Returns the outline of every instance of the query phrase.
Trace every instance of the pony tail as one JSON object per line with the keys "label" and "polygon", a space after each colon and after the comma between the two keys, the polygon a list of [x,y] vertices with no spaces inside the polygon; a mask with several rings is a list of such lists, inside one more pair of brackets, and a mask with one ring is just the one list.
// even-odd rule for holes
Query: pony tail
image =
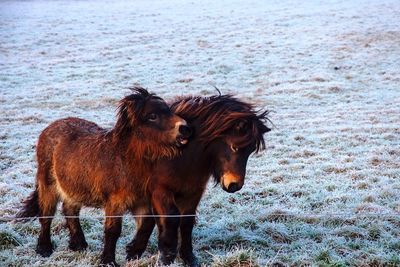
{"label": "pony tail", "polygon": [[40,214],[39,201],[38,196],[38,192],[37,187],[30,195],[26,200],[24,200],[22,209],[16,214],[16,218],[24,218],[35,217],[39,215]]}

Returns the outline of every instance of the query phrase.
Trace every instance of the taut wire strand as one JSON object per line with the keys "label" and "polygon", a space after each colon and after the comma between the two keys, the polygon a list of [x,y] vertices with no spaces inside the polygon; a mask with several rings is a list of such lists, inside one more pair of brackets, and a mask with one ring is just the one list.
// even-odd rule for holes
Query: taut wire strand
{"label": "taut wire strand", "polygon": [[[193,217],[199,217],[195,214],[169,215],[157,215],[145,214],[143,215],[115,215],[103,216],[99,215],[93,216],[86,215],[78,216],[66,216],[62,215],[46,216],[25,217],[5,216],[0,216],[0,221],[25,221],[37,219],[58,219],[69,218],[90,219],[94,220],[98,219],[111,218],[121,218],[125,217],[138,218],[170,218]],[[282,219],[286,217],[298,217],[298,219],[314,218],[318,218],[339,217],[347,219],[358,218],[376,217],[389,218],[400,218],[400,213],[327,213],[323,214],[309,213],[270,213],[268,214],[263,214],[263,216],[276,217],[281,217]]]}
{"label": "taut wire strand", "polygon": [[140,218],[150,218],[148,217],[157,218],[165,218],[170,217],[168,218],[185,217],[196,217],[196,215],[194,214],[172,215],[148,215],[144,214],[146,215],[122,215],[94,216],[76,216],[70,215],[66,216],[62,215],[46,216],[22,217],[8,216],[0,216],[0,221],[22,221],[38,219],[53,219],[72,218],[87,219],[91,219],[96,220],[94,219],[113,218],[121,218],[125,217]]}

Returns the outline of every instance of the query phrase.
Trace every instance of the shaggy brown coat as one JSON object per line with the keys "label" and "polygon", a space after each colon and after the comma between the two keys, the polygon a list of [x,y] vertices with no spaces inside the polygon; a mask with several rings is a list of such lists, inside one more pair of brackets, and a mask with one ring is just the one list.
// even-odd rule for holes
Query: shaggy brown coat
{"label": "shaggy brown coat", "polygon": [[[214,176],[215,182],[220,184],[225,191],[233,193],[243,187],[248,157],[251,153],[263,149],[265,145],[263,134],[271,130],[265,125],[268,112],[262,112],[257,114],[252,105],[239,100],[229,95],[221,95],[209,97],[188,97],[179,99],[170,106],[172,110],[187,121],[194,132],[189,143],[180,155],[172,159],[159,161],[147,186],[148,197],[152,205],[152,210],[148,210],[146,214],[173,215],[190,215],[195,213],[210,176]],[[199,266],[192,247],[192,231],[195,221],[195,217],[161,217],[156,219],[159,233],[159,249],[161,253],[161,259],[164,264],[171,264],[177,255],[178,229],[181,237],[180,256],[188,266]],[[155,225],[155,220],[151,218],[137,218],[137,234],[127,248],[128,259],[137,258],[144,252],[149,237]]]}
{"label": "shaggy brown coat", "polygon": [[[178,146],[187,141],[188,135],[188,128],[185,121],[172,113],[170,109],[162,99],[148,92],[144,89],[138,87],[133,89],[134,93],[120,100],[117,123],[112,130],[105,130],[92,122],[77,118],[67,118],[56,121],[49,125],[40,135],[37,147],[37,155],[38,167],[36,179],[36,188],[26,202],[23,210],[19,213],[18,217],[53,216],[59,201],[63,202],[63,208],[70,234],[70,250],[84,250],[87,246],[78,218],[72,218],[67,216],[78,216],[82,206],[97,207],[104,207],[106,216],[121,216],[128,210],[135,214],[149,203],[144,200],[145,186],[156,161],[165,158],[171,158],[178,155]],[[107,217],[105,221],[105,243],[101,263],[111,263],[117,265],[115,261],[115,246],[121,231],[121,217]],[[44,256],[49,256],[53,249],[50,237],[50,227],[52,218],[40,218],[41,228],[37,246],[37,252]]]}

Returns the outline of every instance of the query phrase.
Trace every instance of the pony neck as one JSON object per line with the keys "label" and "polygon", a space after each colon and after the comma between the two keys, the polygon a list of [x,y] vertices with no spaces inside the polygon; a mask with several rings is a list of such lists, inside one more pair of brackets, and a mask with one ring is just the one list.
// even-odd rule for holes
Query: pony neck
{"label": "pony neck", "polygon": [[134,131],[130,132],[126,132],[120,133],[117,129],[113,128],[109,133],[110,140],[109,141],[113,143],[115,147],[117,147],[119,151],[123,158],[129,161],[131,160],[136,161],[136,160],[151,159],[151,156],[146,156],[145,153],[146,147],[145,143],[141,137],[140,139],[140,133]]}
{"label": "pony neck", "polygon": [[[216,160],[215,155],[210,147],[211,143],[208,143],[204,140],[200,139],[201,133],[199,132],[201,128],[200,128],[199,124],[194,121],[191,124],[194,129],[195,134],[191,141],[189,142],[188,147],[184,149],[184,154],[187,154],[189,159],[192,159],[192,162],[186,162],[191,165],[188,166],[197,166],[198,172],[203,171],[207,173],[207,175],[212,173],[215,160]],[[192,155],[197,155],[201,157],[195,157]]]}

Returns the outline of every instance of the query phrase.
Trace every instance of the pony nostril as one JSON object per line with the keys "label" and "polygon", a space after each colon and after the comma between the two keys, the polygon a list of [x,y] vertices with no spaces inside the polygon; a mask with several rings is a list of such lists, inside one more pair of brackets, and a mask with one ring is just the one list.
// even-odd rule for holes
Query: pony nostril
{"label": "pony nostril", "polygon": [[230,183],[228,187],[228,192],[232,192],[231,193],[238,191],[240,188],[238,183]]}
{"label": "pony nostril", "polygon": [[186,138],[191,136],[192,132],[191,128],[185,125],[180,125],[179,128],[179,133],[183,135],[182,136],[186,137]]}

